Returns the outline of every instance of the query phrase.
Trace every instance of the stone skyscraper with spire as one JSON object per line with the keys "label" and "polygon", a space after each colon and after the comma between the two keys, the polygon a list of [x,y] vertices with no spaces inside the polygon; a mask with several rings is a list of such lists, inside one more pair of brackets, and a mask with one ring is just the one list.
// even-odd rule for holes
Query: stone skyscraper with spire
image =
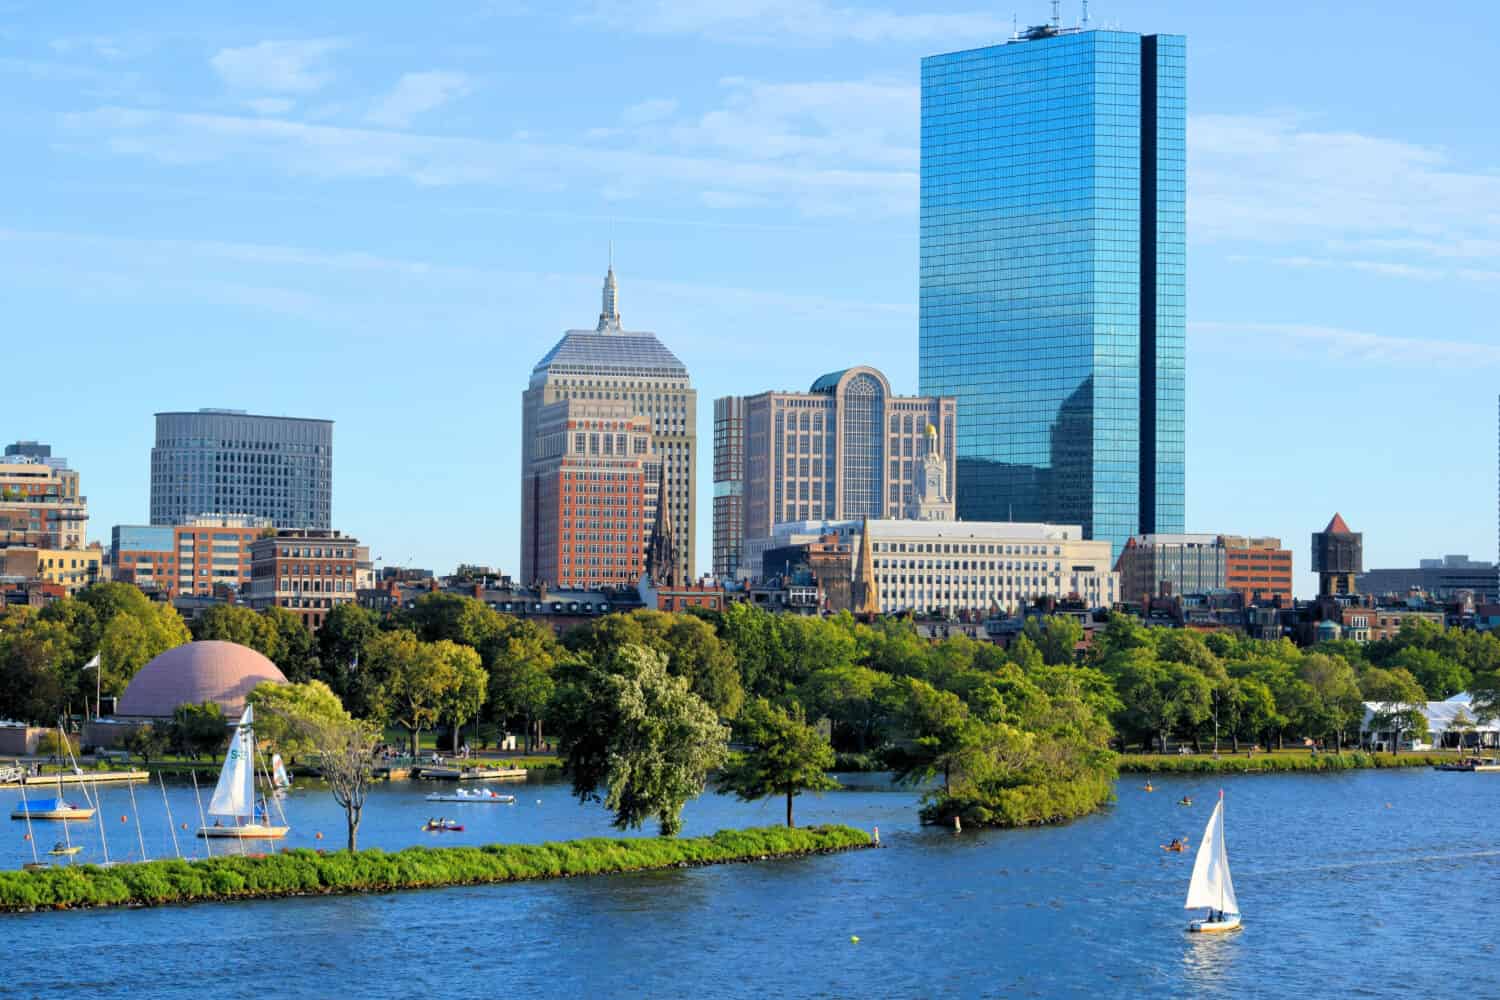
{"label": "stone skyscraper with spire", "polygon": [[594,330],[570,330],[536,365],[522,399],[522,477],[521,579],[561,586],[610,586],[635,582],[644,571],[655,524],[671,524],[673,537],[667,547],[676,563],[675,578],[688,582],[695,575],[696,394],[685,365],[650,332],[625,331],[621,323],[619,286],[611,262],[603,283],[601,314]]}

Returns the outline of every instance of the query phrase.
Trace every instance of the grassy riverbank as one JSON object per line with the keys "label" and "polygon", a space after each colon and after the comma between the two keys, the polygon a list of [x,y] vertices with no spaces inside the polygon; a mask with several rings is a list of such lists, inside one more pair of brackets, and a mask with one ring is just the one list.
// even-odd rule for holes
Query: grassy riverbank
{"label": "grassy riverbank", "polygon": [[0,871],[0,912],[120,906],[143,906],[173,903],[376,892],[604,874],[789,857],[867,847],[871,840],[865,832],[842,825],[800,828],[768,827],[721,831],[707,838],[598,838],[533,845],[518,844],[441,848],[414,847],[391,853],[378,850],[319,853],[305,848],[259,857],[219,857],[189,861],[153,861],[106,868],[84,865],[33,871]]}
{"label": "grassy riverbank", "polygon": [[1216,759],[1211,754],[1183,755],[1132,754],[1119,756],[1118,767],[1121,772],[1144,773],[1190,773],[1194,774],[1283,773],[1309,771],[1336,771],[1373,768],[1425,767],[1456,760],[1453,754],[1434,754],[1415,752],[1397,754],[1356,751],[1311,754],[1305,751],[1282,751],[1267,753],[1258,753],[1250,757],[1225,753]]}

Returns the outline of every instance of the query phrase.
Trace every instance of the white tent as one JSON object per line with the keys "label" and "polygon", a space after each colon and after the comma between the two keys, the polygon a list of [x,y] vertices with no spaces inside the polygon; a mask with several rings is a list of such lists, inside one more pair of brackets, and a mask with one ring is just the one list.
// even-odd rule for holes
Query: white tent
{"label": "white tent", "polygon": [[[1457,746],[1461,735],[1465,745],[1500,746],[1500,719],[1492,718],[1481,721],[1473,709],[1470,695],[1465,691],[1444,700],[1419,703],[1418,708],[1426,719],[1428,730],[1427,744],[1435,746]],[[1385,703],[1364,702],[1364,717],[1361,725],[1362,741],[1366,743],[1383,743],[1388,746],[1394,742],[1394,734],[1389,731],[1376,732],[1371,729],[1373,716],[1390,708]],[[1462,719],[1466,719],[1466,725],[1456,725]]]}

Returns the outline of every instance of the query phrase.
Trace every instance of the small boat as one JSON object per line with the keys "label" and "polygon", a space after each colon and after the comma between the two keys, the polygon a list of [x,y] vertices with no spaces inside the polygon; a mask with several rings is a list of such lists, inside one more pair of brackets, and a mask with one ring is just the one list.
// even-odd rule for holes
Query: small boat
{"label": "small boat", "polygon": [[93,807],[79,806],[60,798],[24,800],[13,809],[11,818],[17,820],[88,820],[94,817],[96,811]]}
{"label": "small boat", "polygon": [[271,761],[271,783],[273,788],[279,791],[290,788],[292,783],[282,758],[279,753],[273,753]]}
{"label": "small boat", "polygon": [[1160,845],[1162,850],[1169,852],[1180,853],[1185,852],[1188,847],[1186,840],[1175,840],[1167,844]]}
{"label": "small boat", "polygon": [[428,832],[461,832],[465,830],[464,825],[448,819],[436,820],[430,819],[422,829]]}
{"label": "small boat", "polygon": [[1191,797],[1185,796],[1179,800],[1177,804],[1180,806],[1189,807],[1193,805],[1193,801]]}
{"label": "small boat", "polygon": [[200,827],[196,836],[207,839],[280,839],[287,835],[290,827],[270,823],[269,804],[256,798],[254,754],[256,747],[253,729],[253,706],[247,706],[237,727],[207,811],[211,815],[229,820],[216,819],[214,825]]}
{"label": "small boat", "polygon": [[430,794],[425,797],[427,801],[442,802],[509,804],[513,804],[517,801],[515,795],[497,793],[489,789],[476,789],[458,788],[452,792],[434,793]]}
{"label": "small boat", "polygon": [[63,842],[57,842],[48,853],[51,856],[74,856],[82,851],[82,846],[69,845]]}
{"label": "small boat", "polygon": [[1189,909],[1206,908],[1209,913],[1203,918],[1190,921],[1187,930],[1197,933],[1219,933],[1240,930],[1241,919],[1228,864],[1224,836],[1223,793],[1221,789],[1218,802],[1209,819],[1197,853],[1185,907]]}

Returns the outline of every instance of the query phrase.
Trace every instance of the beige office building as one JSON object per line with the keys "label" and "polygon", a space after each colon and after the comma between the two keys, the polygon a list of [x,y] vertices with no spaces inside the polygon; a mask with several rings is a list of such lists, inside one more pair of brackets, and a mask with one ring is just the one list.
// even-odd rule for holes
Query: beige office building
{"label": "beige office building", "polygon": [[786,523],[777,526],[771,538],[746,542],[744,569],[753,562],[758,571],[764,551],[774,547],[803,545],[833,536],[852,553],[850,579],[858,579],[863,524],[868,523],[873,574],[881,613],[947,611],[1016,612],[1044,597],[1080,600],[1090,607],[1108,608],[1119,599],[1119,575],[1112,569],[1110,541],[1084,540],[1081,526],[1010,522],[930,521],[875,519],[864,521]]}
{"label": "beige office building", "polygon": [[602,310],[595,330],[569,330],[534,368],[528,388],[523,392],[522,469],[521,580],[528,584],[561,582],[544,578],[555,563],[546,553],[561,540],[549,537],[549,518],[543,516],[544,495],[556,466],[555,457],[546,447],[542,426],[544,408],[561,401],[588,403],[622,402],[630,415],[649,420],[650,444],[642,472],[644,493],[641,532],[644,550],[650,548],[649,532],[656,521],[656,504],[666,502],[674,530],[681,579],[693,579],[696,572],[696,396],[685,365],[651,333],[626,331],[621,326],[617,282],[611,266],[604,281]]}
{"label": "beige office building", "polygon": [[743,542],[770,536],[775,526],[784,522],[873,518],[953,519],[953,499],[946,485],[955,481],[954,448],[956,401],[951,397],[908,397],[894,395],[886,376],[872,367],[858,366],[819,377],[807,392],[767,392],[744,398],[742,464]]}

